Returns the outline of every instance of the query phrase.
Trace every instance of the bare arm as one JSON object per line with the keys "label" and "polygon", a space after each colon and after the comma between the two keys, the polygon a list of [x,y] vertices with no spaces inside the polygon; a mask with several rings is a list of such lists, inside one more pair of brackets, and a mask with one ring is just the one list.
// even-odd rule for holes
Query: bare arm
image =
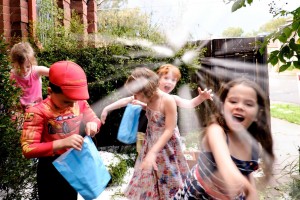
{"label": "bare arm", "polygon": [[47,76],[48,78],[49,74],[49,68],[44,66],[36,66],[35,68],[37,72],[40,76]]}
{"label": "bare arm", "polygon": [[106,106],[103,110],[101,114],[101,120],[102,124],[105,124],[106,118],[109,112],[113,110],[120,109],[118,108],[124,107],[128,104],[132,102],[134,98],[133,96],[129,96],[131,97],[126,97],[118,100],[113,103]]}
{"label": "bare arm", "polygon": [[247,178],[242,175],[232,160],[230,154],[228,146],[226,142],[226,138],[225,134],[223,130],[219,125],[213,124],[208,129],[206,135],[207,143],[209,148],[213,154],[216,162],[217,166],[222,166],[217,169],[226,184],[226,188],[229,193],[232,197],[236,195],[243,190],[247,195],[250,199],[258,199],[258,197],[254,186],[250,182]]}
{"label": "bare arm", "polygon": [[147,104],[138,100],[136,100],[134,99],[131,103],[135,105],[139,105],[143,107],[141,108],[145,110],[147,106]]}
{"label": "bare arm", "polygon": [[257,194],[255,181],[253,175],[253,173],[252,173],[248,175],[249,181],[253,188],[254,188],[253,192],[250,193],[247,197],[247,199],[252,199],[250,200],[254,199],[258,199],[258,194]]}
{"label": "bare arm", "polygon": [[198,87],[198,96],[190,100],[186,99],[184,99],[176,95],[173,95],[174,98],[176,102],[177,106],[184,108],[193,108],[197,106],[203,102],[204,101],[208,99],[213,100],[213,96],[211,88],[210,90],[208,90],[206,89],[202,91],[200,87]]}
{"label": "bare arm", "polygon": [[166,144],[170,139],[171,138],[175,128],[177,124],[176,113],[177,115],[177,109],[176,104],[172,96],[167,95],[169,96],[164,96],[163,103],[164,103],[165,119],[165,128],[163,133],[147,154],[142,164],[141,168],[144,169],[150,170],[152,169],[157,170],[156,160],[156,156],[159,151],[161,151]]}

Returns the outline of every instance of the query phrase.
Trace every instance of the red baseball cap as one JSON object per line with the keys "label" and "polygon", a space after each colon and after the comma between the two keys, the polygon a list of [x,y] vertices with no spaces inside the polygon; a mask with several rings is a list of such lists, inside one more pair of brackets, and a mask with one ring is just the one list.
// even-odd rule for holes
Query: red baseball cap
{"label": "red baseball cap", "polygon": [[49,81],[53,84],[60,87],[61,88],[64,95],[70,99],[77,100],[85,100],[89,99],[88,87],[87,86],[87,81],[85,73],[81,67],[77,64],[73,62],[69,61],[59,61],[57,62],[56,62],[50,66],[49,77]]}

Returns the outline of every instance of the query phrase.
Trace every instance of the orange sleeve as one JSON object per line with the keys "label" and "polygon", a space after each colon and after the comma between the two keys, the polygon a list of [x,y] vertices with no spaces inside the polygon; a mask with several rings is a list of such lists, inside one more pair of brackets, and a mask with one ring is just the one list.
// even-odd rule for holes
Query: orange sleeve
{"label": "orange sleeve", "polygon": [[49,156],[53,156],[53,142],[41,142],[42,134],[45,132],[44,127],[44,122],[45,118],[41,112],[36,108],[34,107],[30,107],[25,114],[25,119],[22,132],[21,139],[21,143],[23,155],[27,158],[35,158]]}

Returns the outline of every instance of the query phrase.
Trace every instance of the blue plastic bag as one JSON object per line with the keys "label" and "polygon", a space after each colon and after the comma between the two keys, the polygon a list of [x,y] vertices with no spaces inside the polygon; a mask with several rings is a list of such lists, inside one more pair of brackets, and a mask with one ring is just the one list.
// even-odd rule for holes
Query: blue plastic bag
{"label": "blue plastic bag", "polygon": [[84,199],[88,200],[97,198],[106,187],[111,178],[111,177],[104,164],[92,140],[89,136],[85,136],[82,150],[78,151],[72,148],[63,154],[53,161],[53,164],[55,167],[69,183]]}
{"label": "blue plastic bag", "polygon": [[139,121],[140,113],[142,109],[142,106],[138,105],[128,104],[123,115],[120,126],[119,126],[117,138],[120,142],[122,142],[126,144],[132,144],[136,142],[137,137],[138,125]]}

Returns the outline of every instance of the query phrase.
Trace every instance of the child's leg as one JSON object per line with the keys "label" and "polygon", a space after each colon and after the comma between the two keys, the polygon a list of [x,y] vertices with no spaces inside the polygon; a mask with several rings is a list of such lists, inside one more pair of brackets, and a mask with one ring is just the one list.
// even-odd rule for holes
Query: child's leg
{"label": "child's leg", "polygon": [[141,132],[138,132],[137,134],[136,149],[138,154],[139,154],[143,143],[145,138],[145,133]]}
{"label": "child's leg", "polygon": [[48,200],[52,199],[59,200],[77,200],[77,193],[76,191],[56,169],[52,163],[58,156],[54,157],[47,157],[39,158],[39,161],[37,171],[38,194],[40,200]]}

